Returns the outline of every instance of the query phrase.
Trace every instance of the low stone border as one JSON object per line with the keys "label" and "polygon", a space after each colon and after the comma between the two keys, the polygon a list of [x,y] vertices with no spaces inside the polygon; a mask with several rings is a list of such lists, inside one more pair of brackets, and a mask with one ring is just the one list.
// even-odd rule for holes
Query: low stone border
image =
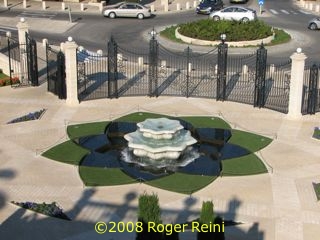
{"label": "low stone border", "polygon": [[[184,42],[191,44],[199,45],[212,46],[220,44],[221,43],[220,39],[219,41],[212,41],[196,39],[185,36],[179,33],[179,27],[177,27],[175,31],[175,36],[176,38],[181,40]],[[262,41],[264,44],[268,44],[269,43],[274,39],[275,33],[273,33],[273,35],[263,39],[261,39],[249,41],[229,42],[227,41],[225,42],[229,44],[229,46],[237,47],[252,46],[257,46],[261,44]]]}

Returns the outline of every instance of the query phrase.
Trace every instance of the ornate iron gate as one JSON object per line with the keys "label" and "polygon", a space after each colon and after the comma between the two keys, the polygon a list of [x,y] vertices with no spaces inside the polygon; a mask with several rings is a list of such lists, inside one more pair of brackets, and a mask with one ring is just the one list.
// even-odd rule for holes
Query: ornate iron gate
{"label": "ornate iron gate", "polygon": [[47,71],[47,90],[52,93],[56,95],[61,99],[66,99],[66,92],[65,71],[65,58],[64,54],[60,51],[59,51],[52,49],[47,43],[46,47],[46,51]]}
{"label": "ornate iron gate", "polygon": [[19,85],[24,85],[24,86],[28,85],[37,86],[39,85],[38,78],[38,73],[37,50],[36,41],[30,37],[27,32],[25,35],[25,44],[20,44],[19,41],[11,37],[8,37],[8,53],[9,61],[10,77],[11,85],[17,81],[12,81],[19,79]]}
{"label": "ornate iron gate", "polygon": [[266,73],[267,55],[267,51],[264,47],[262,43],[260,47],[257,51],[256,66],[255,82],[254,101],[254,107],[260,107],[258,108],[264,107],[266,98],[266,85],[265,81]]}
{"label": "ornate iron gate", "polygon": [[26,31],[25,39],[26,37],[26,45],[27,61],[27,65],[28,79],[32,86],[37,86],[39,85],[38,78],[38,70],[37,53],[37,49],[36,42],[34,39],[30,38],[29,34]]}
{"label": "ornate iron gate", "polygon": [[[80,101],[92,99],[105,98],[110,97],[113,93],[108,92],[110,88],[108,79],[111,79],[112,77],[108,70],[107,56],[106,56],[101,53],[94,53],[79,47],[77,50],[77,68],[78,74],[77,79],[78,93],[78,97]],[[112,76],[116,76],[116,74]]]}
{"label": "ornate iron gate", "polygon": [[320,88],[319,66],[315,65],[314,63],[311,67],[309,66],[306,67],[304,75],[304,83],[302,100],[302,114],[315,114],[315,113],[320,111],[320,91],[319,86]]}
{"label": "ornate iron gate", "polygon": [[11,86],[16,85],[15,82],[22,82],[21,76],[22,76],[25,74],[21,72],[20,57],[20,48],[19,41],[13,38],[9,37],[7,39],[7,54],[9,59],[10,79]]}
{"label": "ornate iron gate", "polygon": [[288,113],[289,93],[290,89],[291,69],[291,59],[282,63],[276,64],[267,64],[266,70],[265,87],[265,100],[264,107],[267,108],[284,113]]}

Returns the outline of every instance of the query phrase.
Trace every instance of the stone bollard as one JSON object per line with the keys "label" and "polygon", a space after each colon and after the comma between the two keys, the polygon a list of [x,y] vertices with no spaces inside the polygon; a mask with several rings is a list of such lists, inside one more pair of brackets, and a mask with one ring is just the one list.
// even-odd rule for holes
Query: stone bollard
{"label": "stone bollard", "polygon": [[188,72],[191,72],[192,70],[192,63],[188,63]]}
{"label": "stone bollard", "polygon": [[311,2],[309,5],[309,10],[311,10],[312,12],[313,8],[313,4]]}
{"label": "stone bollard", "polygon": [[320,11],[320,5],[316,5],[315,10],[315,12],[319,13]]}
{"label": "stone bollard", "polygon": [[60,51],[65,52],[65,46],[64,48],[65,44],[66,43],[62,42],[60,44]]}
{"label": "stone bollard", "polygon": [[164,12],[168,12],[169,10],[168,4],[165,4],[164,7]]}
{"label": "stone bollard", "polygon": [[161,60],[161,64],[160,67],[162,68],[166,68],[166,60]]}
{"label": "stone bollard", "polygon": [[8,0],[4,0],[4,7],[8,7]]}
{"label": "stone bollard", "polygon": [[190,9],[190,3],[188,2],[186,2],[186,8],[187,10]]}
{"label": "stone bollard", "polygon": [[66,10],[65,2],[62,2],[61,5],[61,10],[64,11]]}
{"label": "stone bollard", "polygon": [[181,9],[180,3],[177,3],[177,11],[180,11]]}
{"label": "stone bollard", "polygon": [[138,65],[139,67],[143,66],[143,57],[138,57]]}
{"label": "stone bollard", "polygon": [[153,12],[155,12],[155,6],[153,5],[150,6],[150,11]]}
{"label": "stone bollard", "polygon": [[80,6],[80,11],[84,11],[85,10],[84,3],[81,3]]}
{"label": "stone bollard", "polygon": [[274,73],[276,69],[274,64],[271,64],[270,67],[270,74],[273,74]]}
{"label": "stone bollard", "polygon": [[215,68],[214,73],[217,74],[218,74],[218,64],[216,64],[214,70]]}
{"label": "stone bollard", "polygon": [[27,0],[23,0],[23,8],[27,8]]}
{"label": "stone bollard", "polygon": [[247,65],[243,65],[242,70],[242,74],[247,74],[248,72],[248,66]]}
{"label": "stone bollard", "polygon": [[45,49],[48,44],[48,39],[44,38],[42,41],[42,44]]}
{"label": "stone bollard", "polygon": [[194,1],[193,3],[193,7],[196,8],[198,4],[197,1]]}
{"label": "stone bollard", "polygon": [[100,1],[99,10],[101,12],[103,12],[103,10],[105,2],[103,0],[101,3]]}
{"label": "stone bollard", "polygon": [[42,3],[42,9],[45,10],[46,10],[46,2],[44,0]]}

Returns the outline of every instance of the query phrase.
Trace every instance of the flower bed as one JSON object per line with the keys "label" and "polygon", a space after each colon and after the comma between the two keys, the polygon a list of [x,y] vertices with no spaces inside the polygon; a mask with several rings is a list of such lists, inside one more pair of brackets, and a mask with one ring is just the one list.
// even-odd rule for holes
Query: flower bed
{"label": "flower bed", "polygon": [[1,78],[0,81],[0,88],[1,86],[5,86],[19,84],[20,82],[18,77],[15,77],[11,78],[11,82],[10,79],[10,77],[3,77],[5,78]]}
{"label": "flower bed", "polygon": [[51,204],[43,203],[40,204],[32,202],[19,202],[11,201],[11,203],[23,208],[30,210],[52,217],[54,217],[66,220],[72,220],[65,214],[64,214],[62,209],[58,206],[57,206],[56,202],[52,202]]}
{"label": "flower bed", "polygon": [[34,112],[32,112],[28,114],[18,118],[16,118],[6,123],[9,124],[16,123],[20,122],[33,120],[40,119],[46,110],[47,109],[41,109],[41,110]]}

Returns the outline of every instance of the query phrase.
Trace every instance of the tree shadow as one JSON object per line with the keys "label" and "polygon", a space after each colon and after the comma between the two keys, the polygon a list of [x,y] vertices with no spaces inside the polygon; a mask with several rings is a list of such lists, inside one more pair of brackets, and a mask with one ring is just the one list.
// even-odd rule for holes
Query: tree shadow
{"label": "tree shadow", "polygon": [[[95,188],[88,188],[84,190],[82,195],[70,210],[65,212],[68,216],[72,218],[72,221],[68,221],[46,216],[12,205],[13,208],[18,208],[0,225],[0,235],[1,239],[21,239],[21,236],[25,236],[29,239],[66,239],[70,240],[87,239],[127,239],[125,240],[135,239],[136,232],[122,232],[99,234],[95,232],[95,224],[100,221],[104,221],[108,224],[113,220],[116,224],[123,221],[126,223],[126,218],[129,214],[130,219],[137,218],[138,207],[131,204],[138,197],[136,191],[130,191],[124,195],[124,203],[112,203],[107,201],[108,197],[106,195],[106,201],[100,201],[94,200],[94,196],[97,192]],[[184,208],[180,210],[173,207],[166,208],[163,213],[173,216],[171,219],[173,223],[186,223],[188,219],[200,216],[200,209],[194,210],[193,206],[200,200],[189,195],[184,201]],[[235,225],[230,227],[226,226],[225,229],[227,239],[263,240],[265,234],[259,228],[259,223],[253,223],[253,225],[246,231],[239,228],[240,225]],[[228,211],[215,213],[225,219],[231,220],[236,218],[237,211],[241,204],[239,200],[235,198],[228,203]],[[190,230],[180,234],[180,239],[194,239],[196,240],[196,232],[192,233]],[[3,174],[13,176],[9,172]],[[112,225],[108,225],[109,229]],[[84,214],[83,210],[86,210]],[[102,212],[102,214],[97,213]]]}

